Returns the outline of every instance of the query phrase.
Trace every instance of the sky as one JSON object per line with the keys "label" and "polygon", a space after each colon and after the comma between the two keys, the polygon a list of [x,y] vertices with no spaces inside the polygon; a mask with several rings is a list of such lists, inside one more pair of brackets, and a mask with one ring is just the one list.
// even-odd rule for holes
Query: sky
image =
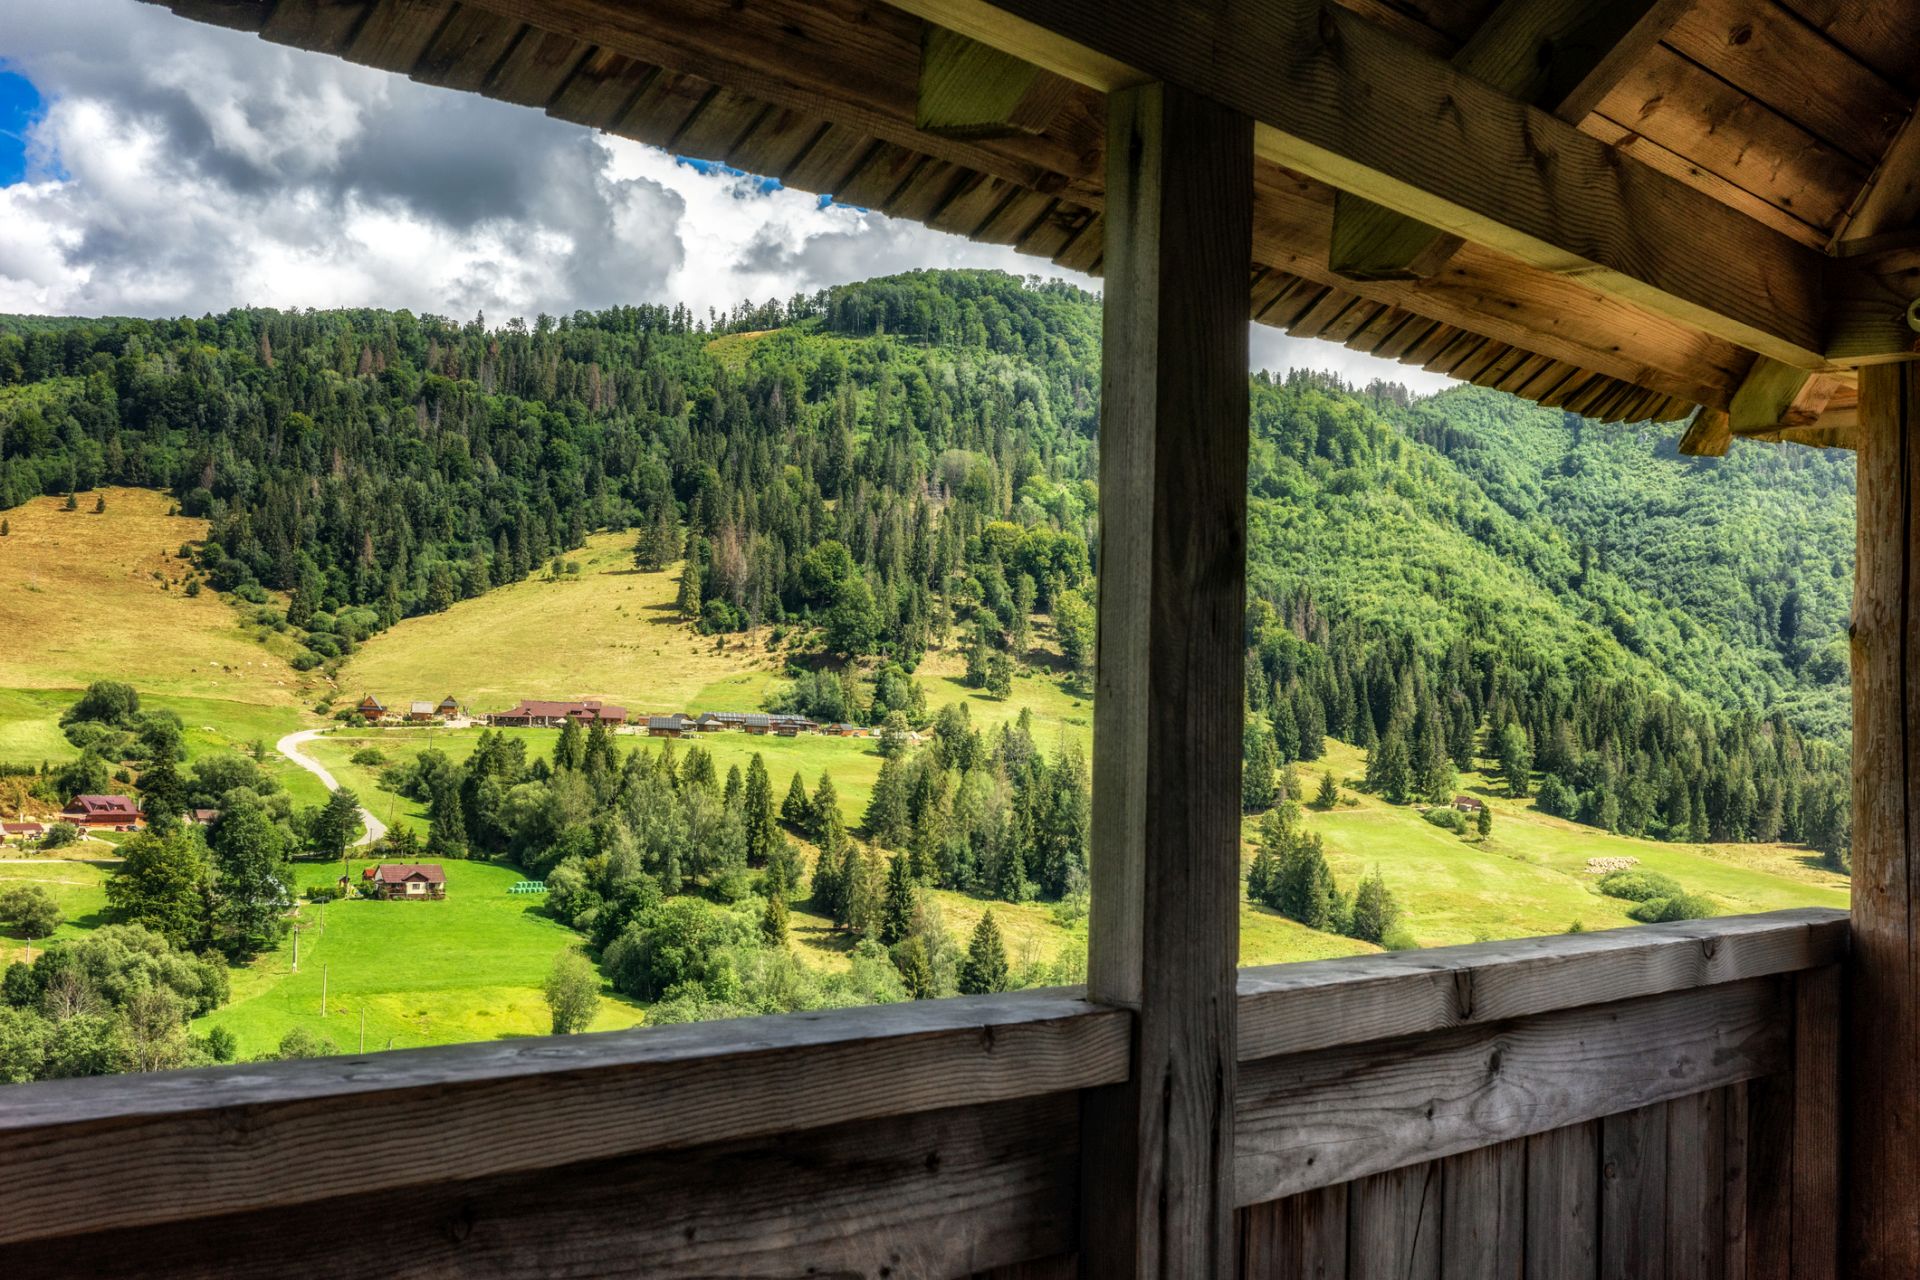
{"label": "sky", "polygon": [[[640,302],[686,303],[697,313],[920,267],[978,267],[1067,278],[1096,291],[1099,283],[1039,260],[849,207],[506,105],[175,17],[139,0],[0,0],[0,313],[165,316],[219,311],[235,306],[400,308],[492,322]],[[1330,368],[1359,383],[1381,376],[1426,392],[1447,384],[1436,375],[1252,325],[1254,368]]]}

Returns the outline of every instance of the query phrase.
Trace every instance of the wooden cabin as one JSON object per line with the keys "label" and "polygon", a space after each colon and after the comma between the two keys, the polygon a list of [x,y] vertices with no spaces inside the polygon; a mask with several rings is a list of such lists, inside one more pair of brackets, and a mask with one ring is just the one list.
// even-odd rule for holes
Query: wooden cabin
{"label": "wooden cabin", "polygon": [[[10,1277],[354,1274],[1150,1277],[1912,1278],[1920,1267],[1920,774],[1913,560],[1920,545],[1910,424],[1920,420],[1920,0],[649,0],[163,0],[181,16],[521,106],[1103,277],[1104,315],[1091,915],[1085,988],[10,1088],[0,1119],[7,1180],[0,1272]],[[1709,459],[1743,440],[1858,450],[1852,912],[1813,909],[1237,971],[1249,319],[1553,405],[1597,424],[1686,421],[1683,452]]]}
{"label": "wooden cabin", "polygon": [[97,830],[128,831],[137,829],[145,818],[134,798],[123,795],[107,794],[101,795],[81,794],[73,797],[60,813],[59,819],[87,831]]}
{"label": "wooden cabin", "polygon": [[434,703],[424,700],[411,700],[407,714],[407,721],[414,723],[431,723],[439,717]]}
{"label": "wooden cabin", "polygon": [[676,713],[675,714],[650,716],[647,720],[647,734],[652,737],[681,738],[693,735],[697,731],[695,722],[685,715]]}
{"label": "wooden cabin", "polygon": [[456,718],[462,715],[461,704],[450,693],[440,701],[435,707],[436,714],[443,718]]}
{"label": "wooden cabin", "polygon": [[387,708],[374,695],[367,693],[356,705],[355,710],[358,715],[370,722],[377,722],[385,718],[387,714]]}
{"label": "wooden cabin", "polygon": [[491,725],[503,727],[555,727],[571,721],[585,726],[597,722],[616,727],[628,722],[627,708],[590,699],[563,701],[522,699],[516,706],[506,711],[490,714],[487,718]]}

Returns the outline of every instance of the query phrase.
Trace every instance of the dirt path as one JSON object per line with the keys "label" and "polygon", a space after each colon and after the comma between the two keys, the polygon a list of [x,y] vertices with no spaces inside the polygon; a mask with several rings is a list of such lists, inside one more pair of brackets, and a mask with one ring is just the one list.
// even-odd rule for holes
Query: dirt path
{"label": "dirt path", "polygon": [[[326,768],[300,750],[300,745],[319,737],[322,731],[311,729],[288,734],[277,741],[276,748],[281,754],[298,766],[313,774],[331,791],[339,788],[338,782]],[[372,812],[363,806],[360,810],[365,832],[355,845],[364,846],[373,844],[386,834],[387,828]]]}

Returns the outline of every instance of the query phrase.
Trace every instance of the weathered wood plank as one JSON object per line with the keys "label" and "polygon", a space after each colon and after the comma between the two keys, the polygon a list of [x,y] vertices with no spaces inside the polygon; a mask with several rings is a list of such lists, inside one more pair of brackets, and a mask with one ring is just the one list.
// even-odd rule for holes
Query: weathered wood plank
{"label": "weathered wood plank", "polygon": [[1598,1124],[1585,1123],[1534,1135],[1527,1139],[1527,1227],[1525,1280],[1590,1280],[1598,1274],[1598,1214],[1600,1210]]}
{"label": "weathered wood plank", "polygon": [[1089,995],[1137,1010],[1133,1074],[1127,1085],[1090,1092],[1087,1099],[1085,1264],[1090,1275],[1223,1275],[1233,1261],[1233,1118],[1239,877],[1242,619],[1244,605],[1248,331],[1245,315],[1251,266],[1251,123],[1182,88],[1151,85],[1114,94],[1109,103],[1101,471],[1101,588],[1094,763],[1094,876],[1089,941]]}
{"label": "weathered wood plank", "polygon": [[1117,63],[1139,76],[1195,85],[1256,120],[1256,149],[1267,159],[1446,231],[1505,252],[1546,270],[1576,273],[1588,284],[1789,363],[1822,366],[1821,321],[1825,266],[1819,254],[1535,108],[1529,108],[1355,15],[1309,0],[1278,0],[1252,7],[1216,0],[1184,6],[1176,19],[1149,0],[901,0],[919,15],[1042,66],[1106,89],[1098,77]]}
{"label": "weathered wood plank", "polygon": [[1242,1280],[1345,1280],[1348,1274],[1348,1184],[1342,1184],[1244,1208],[1238,1215],[1241,1225],[1241,1249],[1239,1275]]}
{"label": "weathered wood plank", "polygon": [[[1839,1272],[1839,1225],[1842,1190],[1839,1167],[1841,1087],[1841,988],[1839,968],[1829,967],[1797,975],[1795,982],[1793,1210],[1793,1273],[1797,1280],[1832,1280]],[[1904,1205],[1910,1221],[1920,1212],[1913,1199],[1916,1188],[1908,1186]]]}
{"label": "weathered wood plank", "polygon": [[1524,1271],[1526,1219],[1526,1142],[1517,1140],[1479,1148],[1446,1158],[1442,1163],[1443,1195],[1441,1219],[1441,1280],[1519,1280]]}
{"label": "weathered wood plank", "polygon": [[1687,1277],[1719,1277],[1725,1274],[1725,1119],[1723,1090],[1710,1090],[1678,1098],[1667,1104],[1666,1141],[1665,1274],[1683,1280]]}
{"label": "weathered wood plank", "polygon": [[1076,90],[1072,82],[987,46],[936,26],[927,26],[922,43],[916,127],[946,137],[998,137],[1018,133],[1042,133]]}
{"label": "weathered wood plank", "polygon": [[1349,1186],[1348,1280],[1439,1280],[1442,1184],[1440,1162],[1431,1161],[1357,1179]]}
{"label": "weathered wood plank", "polygon": [[[1725,1109],[1724,1185],[1722,1230],[1725,1280],[1746,1280],[1747,1272],[1749,1180],[1754,1171],[1750,1162],[1750,1091],[1754,1082],[1748,1081],[1724,1089]],[[1765,1177],[1777,1176],[1785,1170],[1765,1169],[1760,1172]]]}
{"label": "weathered wood plank", "polygon": [[[0,1113],[0,1162],[15,1180],[0,1222],[0,1240],[21,1240],[309,1201],[339,1193],[345,1177],[362,1193],[444,1180],[449,1151],[461,1151],[460,1171],[469,1176],[549,1167],[554,1164],[1110,1083],[1127,1077],[1128,1015],[1053,992],[769,1017],[599,1035],[540,1038],[307,1061],[15,1086]],[[885,1078],[886,1089],[848,1089],[845,1082]],[[412,1122],[424,1106],[434,1114],[431,1126]],[[102,1176],[102,1152],[111,1152],[113,1175]]]}
{"label": "weathered wood plank", "polygon": [[[1455,68],[1520,101],[1534,105],[1576,125],[1655,41],[1676,18],[1683,0],[1507,0],[1494,9],[1450,60]],[[1331,269],[1353,279],[1419,279],[1436,273],[1462,244],[1461,239],[1344,192],[1336,197]]]}
{"label": "weathered wood plank", "polygon": [[1243,1063],[1236,1109],[1236,1193],[1246,1204],[1609,1115],[1781,1070],[1788,1064],[1791,1013],[1781,978],[1757,979],[1366,1044]]}
{"label": "weathered wood plank", "polygon": [[[955,1276],[1072,1251],[1078,1114],[1070,1094],[845,1125],[676,1153],[625,1157],[472,1179],[443,1166],[447,1181],[370,1197],[360,1190],[357,1166],[337,1167],[332,1197],[305,1206],[0,1247],[0,1273],[14,1280],[48,1277],[217,1277],[221,1280],[283,1280],[287,1276],[476,1277],[832,1276],[855,1277]],[[461,1166],[474,1146],[448,1146],[442,1157]]]}
{"label": "weathered wood plank", "polygon": [[[1601,1121],[1601,1157],[1599,1223],[1599,1274],[1602,1280],[1662,1280],[1670,1274],[1667,1264],[1668,1215],[1669,1108],[1680,1104],[1667,1102],[1607,1116]],[[1680,1280],[1698,1273],[1683,1270],[1672,1273]]]}
{"label": "weathered wood plank", "polygon": [[[1912,444],[1920,425],[1920,365],[1891,365],[1861,369],[1858,443],[1856,580],[1852,620],[1853,764],[1852,944],[1847,971],[1850,1028],[1847,1070],[1848,1122],[1846,1263],[1849,1274],[1873,1280],[1920,1275],[1920,1209],[1911,1190],[1920,1184],[1920,981],[1916,977],[1920,888],[1913,878],[1915,799],[1920,790],[1916,691],[1920,688],[1920,645],[1915,642],[1914,574],[1920,570],[1915,519],[1920,453]],[[1805,1149],[1796,1132],[1796,1159]]]}
{"label": "weathered wood plank", "polygon": [[1848,929],[1845,912],[1811,908],[1754,915],[1243,969],[1239,973],[1241,1061],[1455,1027],[1837,964],[1845,952]]}
{"label": "weathered wood plank", "polygon": [[1745,1268],[1747,1280],[1791,1280],[1792,1253],[1793,1129],[1793,1080],[1790,1074],[1757,1078],[1746,1085],[1748,1102],[1747,1151],[1751,1174],[1747,1180]]}

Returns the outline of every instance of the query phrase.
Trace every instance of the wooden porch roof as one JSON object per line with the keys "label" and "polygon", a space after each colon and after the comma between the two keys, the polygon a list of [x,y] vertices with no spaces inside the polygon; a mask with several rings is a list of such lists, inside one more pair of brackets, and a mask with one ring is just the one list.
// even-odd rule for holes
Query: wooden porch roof
{"label": "wooden porch roof", "polygon": [[1853,424],[1853,366],[1912,354],[1905,304],[1920,290],[1920,129],[1912,121],[1920,86],[1920,0],[1283,0],[1266,7],[1042,0],[648,0],[158,0],[181,15],[545,111],[551,115],[1099,275],[1103,251],[1104,89],[1152,75],[1232,99],[1259,123],[1250,315],[1260,321],[1607,421],[1677,420],[1704,406],[1686,447],[1723,453],[1729,433],[1846,444]]}

